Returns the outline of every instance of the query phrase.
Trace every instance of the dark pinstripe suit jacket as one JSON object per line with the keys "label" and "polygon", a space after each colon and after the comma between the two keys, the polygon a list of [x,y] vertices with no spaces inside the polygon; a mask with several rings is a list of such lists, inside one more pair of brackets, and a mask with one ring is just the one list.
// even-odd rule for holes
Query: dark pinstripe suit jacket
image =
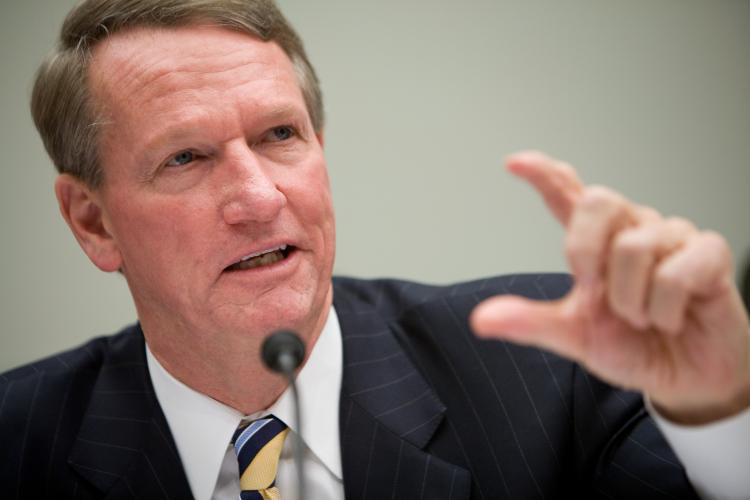
{"label": "dark pinstripe suit jacket", "polygon": [[[614,390],[599,382],[568,361],[534,349],[474,339],[467,327],[466,316],[479,299],[492,294],[509,292],[539,298],[554,298],[564,294],[571,282],[563,275],[527,275],[502,277],[442,288],[391,280],[368,281],[335,278],[334,301],[343,332],[344,374],[340,403],[341,441],[346,498],[384,499],[695,498],[680,465],[644,411],[638,395]],[[192,498],[169,428],[152,389],[146,367],[142,331],[135,325],[114,336],[96,339],[79,348],[6,373],[0,383],[0,481],[4,498],[100,498],[173,499]]]}

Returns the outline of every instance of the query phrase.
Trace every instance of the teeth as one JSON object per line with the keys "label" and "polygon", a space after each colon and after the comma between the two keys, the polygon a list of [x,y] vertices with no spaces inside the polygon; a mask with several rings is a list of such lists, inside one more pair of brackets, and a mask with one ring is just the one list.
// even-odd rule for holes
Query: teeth
{"label": "teeth", "polygon": [[284,256],[281,250],[275,250],[263,254],[259,256],[253,257],[247,260],[244,260],[231,267],[234,269],[241,270],[254,268],[275,263],[284,259]]}
{"label": "teeth", "polygon": [[269,254],[278,251],[284,252],[288,246],[285,244],[278,247],[258,252],[251,254],[240,259],[240,263],[256,257],[260,256],[264,254]]}
{"label": "teeth", "polygon": [[271,264],[281,261],[285,258],[285,251],[289,248],[285,244],[272,249],[254,253],[244,257],[238,262],[229,267],[228,270],[244,270]]}

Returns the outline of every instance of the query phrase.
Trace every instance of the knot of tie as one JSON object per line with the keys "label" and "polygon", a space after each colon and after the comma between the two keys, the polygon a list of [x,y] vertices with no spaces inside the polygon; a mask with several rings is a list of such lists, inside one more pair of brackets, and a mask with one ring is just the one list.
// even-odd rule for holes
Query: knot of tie
{"label": "knot of tie", "polygon": [[240,425],[233,436],[232,443],[238,459],[241,491],[240,500],[280,500],[280,494],[275,484],[278,462],[285,438],[289,430],[286,425],[271,414],[270,416],[253,421],[246,425]]}

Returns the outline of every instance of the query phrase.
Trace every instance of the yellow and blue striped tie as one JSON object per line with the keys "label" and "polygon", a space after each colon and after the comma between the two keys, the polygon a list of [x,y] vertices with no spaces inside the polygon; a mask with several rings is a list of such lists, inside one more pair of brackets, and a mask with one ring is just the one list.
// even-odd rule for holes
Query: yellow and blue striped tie
{"label": "yellow and blue striped tie", "polygon": [[238,458],[241,490],[240,500],[280,500],[280,495],[278,489],[275,485],[275,481],[278,463],[284,440],[289,430],[286,425],[273,415],[252,422],[245,426],[241,426],[236,430],[232,442]]}

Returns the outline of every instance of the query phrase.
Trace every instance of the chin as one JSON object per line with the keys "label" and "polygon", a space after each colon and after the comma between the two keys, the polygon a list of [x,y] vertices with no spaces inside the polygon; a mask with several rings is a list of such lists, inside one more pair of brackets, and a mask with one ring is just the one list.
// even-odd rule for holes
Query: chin
{"label": "chin", "polygon": [[272,332],[283,329],[292,330],[306,338],[312,334],[312,330],[323,325],[321,317],[327,314],[329,305],[325,298],[321,301],[308,296],[292,297],[278,297],[269,295],[251,305],[241,306],[242,309],[234,320],[231,329],[237,331],[250,332],[264,337]]}

